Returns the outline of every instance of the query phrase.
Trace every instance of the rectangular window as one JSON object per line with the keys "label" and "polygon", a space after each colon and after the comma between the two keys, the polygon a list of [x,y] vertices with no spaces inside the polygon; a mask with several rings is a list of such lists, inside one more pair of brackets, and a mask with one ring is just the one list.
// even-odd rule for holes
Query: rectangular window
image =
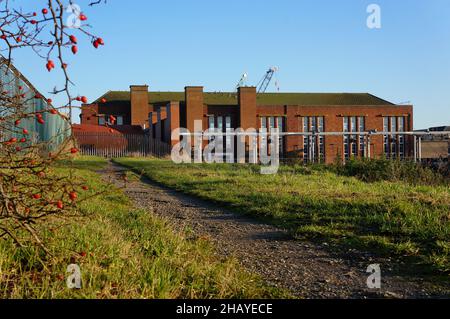
{"label": "rectangular window", "polygon": [[104,117],[102,115],[100,118],[99,116],[98,122],[100,126],[102,126],[106,124],[106,121]]}
{"label": "rectangular window", "polygon": [[[305,136],[303,137],[304,141],[304,162],[320,162],[325,160],[325,138],[322,136],[318,136],[314,134],[313,135]],[[321,133],[325,131],[325,122],[323,116],[313,116],[309,117],[303,117],[303,132],[308,133]]]}
{"label": "rectangular window", "polygon": [[117,119],[116,124],[117,125],[122,126],[123,124],[123,116],[117,116],[116,119]]}
{"label": "rectangular window", "polygon": [[[358,134],[345,134],[343,138],[344,144],[344,156],[345,160],[349,160],[350,158],[358,155],[358,148],[359,150],[359,155],[364,157],[365,149],[365,136]],[[343,133],[352,133],[365,132],[365,118],[363,117],[349,116],[351,117],[343,117]]]}
{"label": "rectangular window", "polygon": [[[364,135],[360,135],[359,138],[359,149],[360,155],[361,157],[365,157],[366,145],[365,141],[365,137]],[[365,132],[365,118],[363,117],[359,117],[358,122],[359,120],[359,132]]]}
{"label": "rectangular window", "polygon": [[[384,136],[384,150],[386,158],[398,158],[402,159],[405,158],[405,136],[397,134],[389,134]],[[393,133],[404,132],[406,124],[405,117],[401,116],[392,116],[388,117],[383,117],[383,127],[385,132],[389,133]]]}

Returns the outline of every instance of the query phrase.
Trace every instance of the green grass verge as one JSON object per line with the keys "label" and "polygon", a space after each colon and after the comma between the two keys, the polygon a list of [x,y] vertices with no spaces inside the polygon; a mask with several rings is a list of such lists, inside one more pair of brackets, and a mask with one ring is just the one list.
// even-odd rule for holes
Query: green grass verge
{"label": "green grass verge", "polygon": [[117,162],[133,169],[137,172],[143,171],[148,177],[160,183],[183,192],[230,207],[236,211],[259,217],[291,230],[296,236],[326,240],[344,247],[357,247],[382,254],[408,257],[411,265],[419,265],[417,270],[441,275],[450,272],[450,188],[444,185],[438,186],[413,185],[401,182],[380,181],[371,183],[364,182],[354,177],[341,176],[323,167],[305,167],[299,166],[281,167],[279,174],[270,176],[259,174],[259,167],[254,166],[230,165],[185,164],[177,165],[169,161],[149,159],[118,159]]}
{"label": "green grass verge", "polygon": [[[232,259],[221,259],[215,255],[211,243],[202,238],[190,239],[183,234],[175,233],[166,222],[144,211],[132,208],[130,201],[120,190],[112,189],[109,193],[80,204],[81,217],[68,219],[64,221],[51,220],[40,228],[53,257],[45,257],[39,248],[16,248],[11,241],[5,240],[0,241],[0,298],[266,298],[287,297],[285,293],[268,287],[257,277],[246,272]],[[92,194],[106,186],[92,170],[104,168],[105,161],[98,158],[82,158],[73,162],[76,177],[87,179]],[[69,290],[65,281],[67,265],[77,263],[81,268],[83,287],[78,290]],[[70,163],[62,163],[62,168]]]}

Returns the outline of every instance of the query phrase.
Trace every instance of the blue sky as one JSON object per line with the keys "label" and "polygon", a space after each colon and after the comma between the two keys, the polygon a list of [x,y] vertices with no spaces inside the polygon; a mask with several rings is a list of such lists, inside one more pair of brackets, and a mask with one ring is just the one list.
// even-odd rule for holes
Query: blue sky
{"label": "blue sky", "polygon": [[[96,33],[104,38],[106,45],[97,51],[89,43],[81,44],[76,60],[69,56],[71,76],[76,85],[72,93],[85,95],[92,100],[109,90],[127,90],[130,84],[148,84],[151,90],[182,91],[185,85],[203,85],[207,91],[231,91],[244,71],[249,73],[248,85],[255,85],[270,66],[278,66],[280,70],[277,76],[281,92],[368,92],[396,103],[410,101],[415,107],[415,128],[443,125],[450,125],[450,0],[411,0],[407,1],[389,0],[280,0],[274,1],[258,0],[160,0],[108,0],[107,4],[91,8],[87,6],[88,0],[75,0],[87,15]],[[51,91],[58,79],[45,71],[44,63],[29,52],[16,51],[15,65],[43,92]],[[381,6],[382,28],[378,30],[368,29],[366,7],[373,2]],[[15,0],[17,5],[39,9],[35,4],[42,1]],[[276,91],[273,83],[268,91]],[[64,102],[62,97],[53,100]]]}

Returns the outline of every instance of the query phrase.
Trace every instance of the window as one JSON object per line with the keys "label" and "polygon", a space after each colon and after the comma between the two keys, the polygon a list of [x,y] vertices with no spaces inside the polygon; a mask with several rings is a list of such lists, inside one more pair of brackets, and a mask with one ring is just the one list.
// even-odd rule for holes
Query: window
{"label": "window", "polygon": [[[366,148],[365,137],[364,135],[360,135],[359,138],[359,147],[360,155],[361,157],[365,157]],[[359,132],[365,132],[365,118],[363,117],[359,117]]]}
{"label": "window", "polygon": [[118,126],[124,125],[123,118],[124,117],[120,115],[114,116],[116,115],[112,115],[116,118],[116,121],[113,123],[111,122],[110,115],[105,115],[103,116],[99,116],[98,121],[99,125],[106,125],[104,124],[113,125],[120,125]]}
{"label": "window", "polygon": [[[209,116],[208,121],[208,129],[214,129],[218,133],[224,133],[231,132],[233,128],[232,127],[232,121],[231,116]],[[234,158],[233,151],[230,154],[226,153],[228,148],[232,148],[232,142],[233,136],[226,136],[224,139],[224,134],[218,138],[217,143],[224,143],[222,147],[222,155],[227,157],[226,158],[231,161]],[[210,136],[209,139],[210,142],[214,140],[214,136]],[[215,155],[220,156],[218,153]]]}
{"label": "window", "polygon": [[[318,137],[314,135],[312,136],[304,136],[304,145],[303,149],[305,163],[310,162],[322,162],[325,158],[325,139],[322,135]],[[320,133],[325,131],[325,126],[324,117],[318,116],[319,117],[314,116],[310,117],[303,117],[303,133]]]}
{"label": "window", "polygon": [[[268,135],[269,133],[269,137],[272,129],[278,128],[280,133],[285,132],[285,126],[284,117],[279,116],[277,117],[261,117],[261,131],[265,130]],[[279,136],[279,154],[282,155],[284,154],[284,138],[283,136]],[[264,136],[261,136],[261,144],[268,148],[269,151],[270,149],[270,145],[268,145],[268,141],[267,136],[262,135]]]}
{"label": "window", "polygon": [[[356,134],[346,134],[343,139],[344,141],[344,156],[345,160],[349,160],[352,157],[358,156],[364,157],[365,153],[365,139],[364,135]],[[358,133],[365,132],[365,118],[361,116],[360,117],[353,116],[349,117],[343,117],[343,133]],[[359,148],[359,153],[357,152]]]}
{"label": "window", "polygon": [[[389,134],[384,136],[384,150],[386,158],[399,158],[403,159],[405,156],[405,136],[397,134]],[[384,131],[387,133],[393,133],[404,132],[406,123],[404,117],[389,116],[391,117],[383,117],[383,123]]]}

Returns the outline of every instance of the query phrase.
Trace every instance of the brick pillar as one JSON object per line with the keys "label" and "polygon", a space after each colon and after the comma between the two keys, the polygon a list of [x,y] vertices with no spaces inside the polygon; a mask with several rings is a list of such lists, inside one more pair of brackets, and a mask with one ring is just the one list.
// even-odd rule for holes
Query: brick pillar
{"label": "brick pillar", "polygon": [[249,128],[253,128],[257,129],[256,108],[256,87],[240,87],[238,90],[238,100],[240,112],[240,128],[245,130]]}
{"label": "brick pillar", "polygon": [[[301,122],[302,118],[297,115],[298,106],[286,106],[286,113],[287,117],[286,122],[286,132],[293,132],[297,133],[302,131]],[[300,154],[299,150],[303,148],[303,140],[301,136],[290,136],[286,138],[286,150],[288,157],[293,158],[299,158]]]}
{"label": "brick pillar", "polygon": [[148,87],[147,85],[130,85],[131,103],[131,125],[139,125],[143,127],[148,119],[149,108]]}
{"label": "brick pillar", "polygon": [[[343,136],[325,136],[325,164],[332,164],[337,160],[344,161],[344,150],[343,146],[344,140]],[[328,114],[324,116],[324,123],[326,132],[343,132],[343,118],[341,115],[337,114],[338,110],[334,110]]]}
{"label": "brick pillar", "polygon": [[192,133],[194,133],[194,120],[203,120],[203,108],[204,104],[203,99],[203,87],[186,87],[185,90],[186,112],[187,125],[187,129]]}
{"label": "brick pillar", "polygon": [[98,125],[98,105],[96,104],[89,104],[91,105],[84,104],[81,109],[80,122],[83,125]]}
{"label": "brick pillar", "polygon": [[166,108],[167,110],[167,123],[166,128],[168,139],[171,143],[172,147],[180,141],[179,137],[172,139],[171,138],[172,132],[176,129],[180,128],[180,111],[179,102],[170,102]]}
{"label": "brick pillar", "polygon": [[[240,125],[239,127],[245,130],[252,128],[256,130],[258,129],[257,125],[256,102],[256,87],[240,87],[238,90],[238,99],[240,114]],[[249,157],[250,161],[250,154],[254,154],[257,155],[258,151],[257,145],[249,145],[250,138],[245,138],[245,149],[246,157]],[[243,141],[244,137],[241,137],[241,141]],[[244,161],[241,158],[240,161]]]}

